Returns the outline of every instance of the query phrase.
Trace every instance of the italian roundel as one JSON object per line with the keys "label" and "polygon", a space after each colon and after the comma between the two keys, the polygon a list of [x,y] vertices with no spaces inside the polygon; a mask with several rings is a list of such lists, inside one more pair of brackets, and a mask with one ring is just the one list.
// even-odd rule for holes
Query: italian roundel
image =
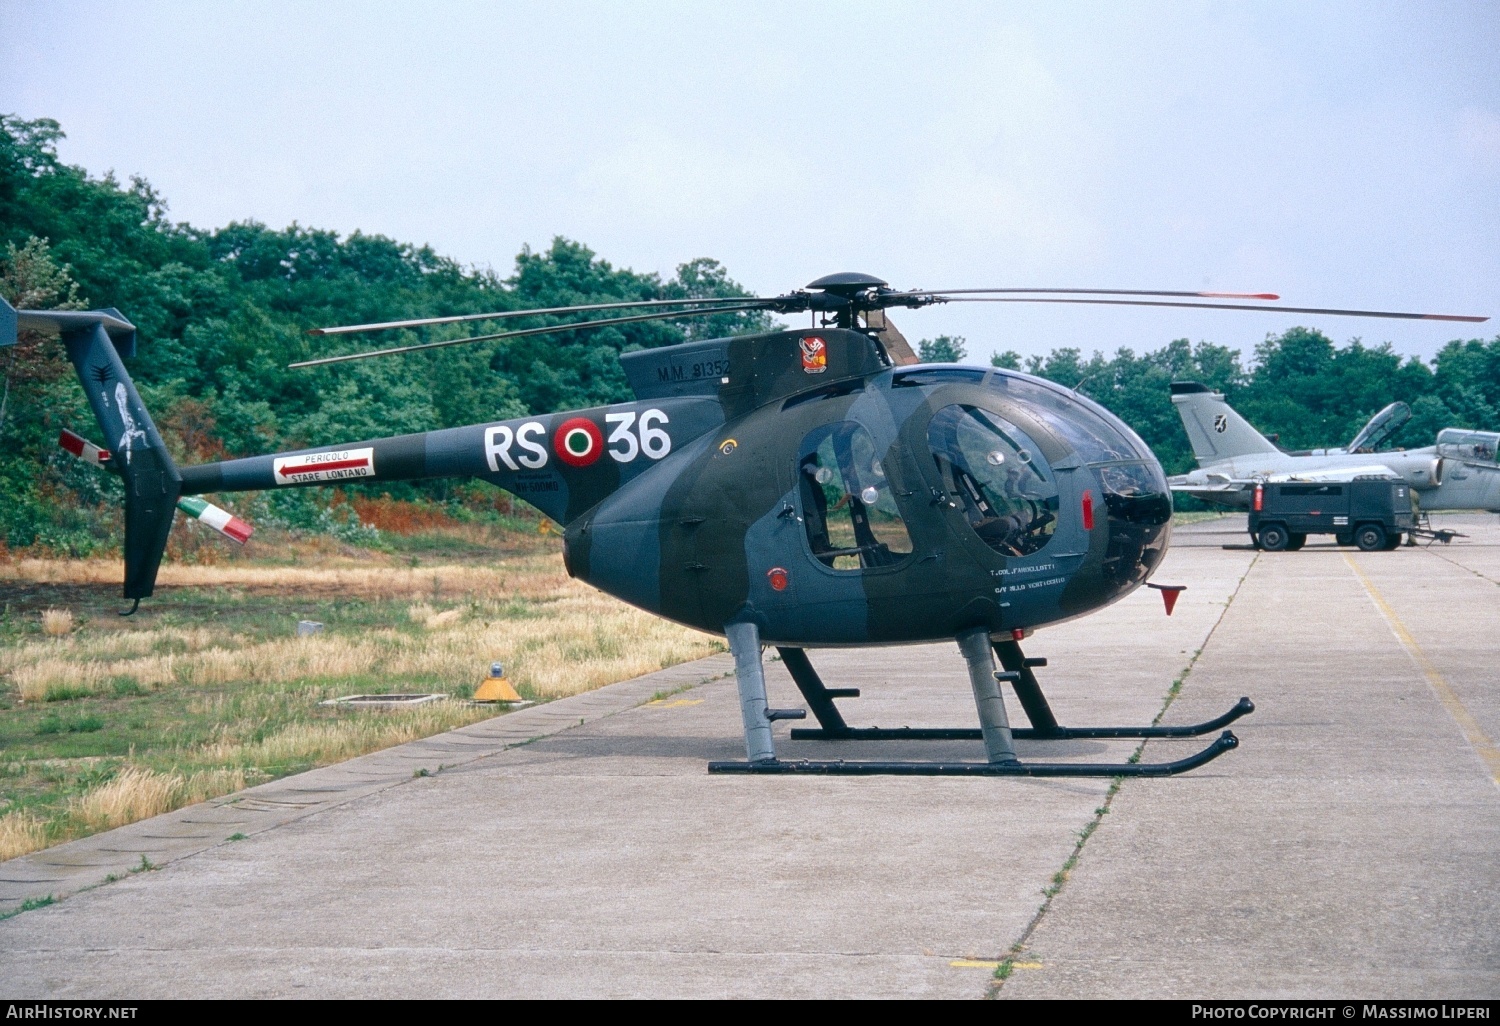
{"label": "italian roundel", "polygon": [[604,451],[604,440],[600,428],[588,419],[579,417],[565,420],[554,433],[553,448],[560,459],[573,467],[586,467],[597,461]]}

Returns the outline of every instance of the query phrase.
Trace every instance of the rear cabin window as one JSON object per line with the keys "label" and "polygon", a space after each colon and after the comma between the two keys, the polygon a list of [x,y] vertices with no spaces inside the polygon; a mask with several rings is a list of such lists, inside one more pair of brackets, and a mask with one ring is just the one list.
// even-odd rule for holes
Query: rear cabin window
{"label": "rear cabin window", "polygon": [[1008,556],[1026,556],[1043,548],[1055,533],[1059,503],[1058,490],[1050,471],[1031,439],[1015,426],[993,414],[970,406],[952,405],[937,411],[929,425],[928,442],[950,500],[959,504],[972,529],[991,549]]}
{"label": "rear cabin window", "polygon": [[895,565],[913,550],[908,531],[892,494],[892,488],[869,432],[851,421],[819,427],[804,439],[799,460],[798,477],[808,543],[815,558],[834,570],[857,571]]}

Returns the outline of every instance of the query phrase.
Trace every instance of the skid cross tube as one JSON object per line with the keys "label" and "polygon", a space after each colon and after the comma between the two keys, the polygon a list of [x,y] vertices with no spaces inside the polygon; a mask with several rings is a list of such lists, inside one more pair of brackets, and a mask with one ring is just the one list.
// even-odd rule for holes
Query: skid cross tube
{"label": "skid cross tube", "polygon": [[1199,767],[1238,746],[1238,740],[1231,731],[1226,731],[1205,749],[1193,755],[1172,762],[1109,764],[1008,762],[1004,763],[811,760],[714,761],[708,764],[709,773],[844,775],[1069,777],[1159,777],[1176,775]]}
{"label": "skid cross tube", "polygon": [[[1168,726],[1066,727],[1058,725],[1031,668],[1045,664],[1045,660],[1025,658],[1017,642],[1010,640],[993,643],[996,653],[1005,669],[1004,679],[1011,682],[1033,727],[1010,730],[1015,740],[1074,740],[1128,738],[1179,738],[1201,736],[1223,728],[1255,710],[1254,703],[1246,696],[1221,716],[1197,724]],[[849,727],[832,700],[837,697],[858,697],[856,689],[827,689],[803,649],[778,646],[778,652],[820,726],[815,728],[792,728],[791,740],[982,740],[982,732],[979,728],[877,727]]]}

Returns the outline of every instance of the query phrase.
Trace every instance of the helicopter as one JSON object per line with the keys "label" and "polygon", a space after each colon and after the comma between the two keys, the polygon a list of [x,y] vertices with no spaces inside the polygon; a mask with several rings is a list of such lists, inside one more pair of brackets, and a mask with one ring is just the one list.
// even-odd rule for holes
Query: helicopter
{"label": "helicopter", "polygon": [[[740,311],[811,315],[810,327],[697,341],[621,354],[631,402],[177,468],[121,361],[135,355],[135,328],[119,311],[0,311],[0,344],[13,344],[19,327],[59,335],[110,449],[64,434],[66,449],[123,477],[125,488],[124,594],[132,614],[151,593],[176,508],[243,535],[249,528],[196,496],[344,482],[476,477],[511,492],[563,525],[563,557],[568,574],[649,612],[726,637],[736,668],[746,759],[710,762],[710,772],[778,774],[1021,776],[1170,776],[1201,766],[1239,744],[1228,729],[1195,755],[1164,763],[1092,764],[1021,761],[1016,739],[1191,737],[1214,732],[1255,709],[1248,697],[1214,720],[1187,726],[1066,727],[1056,721],[1034,673],[1047,660],[1027,657],[1019,644],[1038,627],[1088,615],[1146,585],[1161,590],[1168,615],[1181,587],[1150,582],[1170,543],[1173,506],[1167,479],[1151,449],[1121,420],[1085,396],[1032,375],[1006,369],[921,364],[885,311],[959,302],[1165,306],[1455,320],[1485,318],[1264,306],[1275,294],[1085,289],[897,290],[872,275],[839,272],[779,296],[615,302],[312,329],[322,337],[540,315],[610,314],[566,323],[310,359],[290,366],[308,367],[477,342]],[[979,728],[886,728],[850,726],[835,703],[860,691],[825,686],[807,655],[808,648],[955,641],[965,657]],[[772,723],[805,718],[810,708],[819,726],[792,730],[794,740],[982,740],[985,761],[786,760],[777,757]],[[808,709],[769,708],[762,659],[776,646]],[[1011,727],[1000,685],[1009,684],[1032,726]]]}

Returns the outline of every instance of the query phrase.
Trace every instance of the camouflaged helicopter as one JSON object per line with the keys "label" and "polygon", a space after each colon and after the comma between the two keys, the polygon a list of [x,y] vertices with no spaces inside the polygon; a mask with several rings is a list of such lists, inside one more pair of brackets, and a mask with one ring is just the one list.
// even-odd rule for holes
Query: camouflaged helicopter
{"label": "camouflaged helicopter", "polygon": [[[514,493],[563,525],[567,573],[641,608],[727,638],[735,660],[747,759],[708,765],[715,772],[932,775],[1164,776],[1195,768],[1237,746],[1229,730],[1192,757],[1157,764],[1037,763],[1016,759],[1015,739],[1193,737],[1220,729],[1254,709],[1248,697],[1214,721],[1179,727],[1063,727],[1054,718],[1020,643],[1033,629],[1097,611],[1147,583],[1169,546],[1172,500],[1164,472],[1148,446],[1123,422],[1084,396],[1023,372],[920,363],[885,311],[952,302],[1082,303],[1473,320],[1439,315],[1265,307],[1276,295],[1069,289],[895,290],[873,276],[843,272],[771,298],[651,300],[354,325],[313,331],[325,336],[519,317],[632,310],[626,314],[304,361],[305,367],[467,343],[747,310],[812,314],[811,327],[693,342],[621,355],[634,402],[184,467],[174,465],[121,360],[135,352],[135,328],[117,311],[31,311],[0,307],[0,345],[14,343],[18,327],[59,334],[110,449],[65,432],[64,448],[123,477],[126,488],[124,597],[150,597],[176,507],[243,541],[249,527],[196,495],[359,481],[478,478]],[[807,648],[928,642],[955,638],[967,663],[979,728],[864,728],[847,725],[834,700],[857,697],[858,689],[825,687],[805,653]],[[761,661],[767,645],[775,645],[820,726],[792,731],[793,738],[884,740],[971,739],[984,742],[985,762],[778,760],[772,722],[806,717],[806,710],[768,708]],[[1010,684],[1032,726],[1011,728],[999,684]],[[1179,586],[1160,587],[1169,614]]]}

